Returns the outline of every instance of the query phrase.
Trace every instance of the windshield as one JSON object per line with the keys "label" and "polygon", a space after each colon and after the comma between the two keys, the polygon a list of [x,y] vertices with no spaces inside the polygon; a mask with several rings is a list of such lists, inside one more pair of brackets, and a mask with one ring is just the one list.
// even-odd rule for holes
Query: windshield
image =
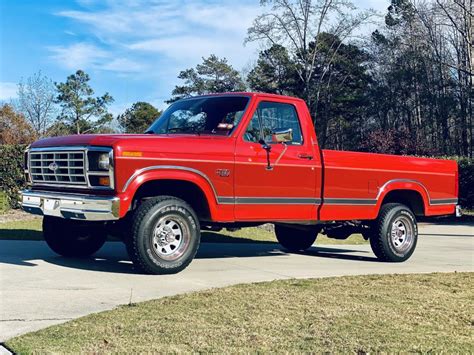
{"label": "windshield", "polygon": [[163,134],[205,134],[228,135],[239,123],[245,111],[249,98],[240,96],[216,96],[214,97],[201,97],[181,100],[173,104],[150,126],[146,133]]}

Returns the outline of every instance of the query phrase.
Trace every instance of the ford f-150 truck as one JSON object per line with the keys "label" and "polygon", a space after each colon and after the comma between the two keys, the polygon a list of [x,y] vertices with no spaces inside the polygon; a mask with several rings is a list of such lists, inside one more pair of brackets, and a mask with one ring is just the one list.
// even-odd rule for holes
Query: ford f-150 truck
{"label": "ford f-150 truck", "polygon": [[355,233],[360,233],[369,241],[375,255],[382,261],[399,262],[407,260],[415,250],[418,236],[416,217],[455,214],[458,210],[458,167],[455,161],[326,150],[320,148],[310,114],[303,100],[291,97],[257,93],[229,93],[186,98],[173,103],[143,134],[80,135],[42,139],[32,144],[25,154],[25,172],[30,185],[22,194],[22,207],[27,212],[43,215],[43,231],[46,242],[56,253],[69,257],[90,256],[103,245],[107,234],[120,233],[136,268],[142,272],[156,274],[175,273],[184,269],[194,258],[200,242],[200,231],[206,229],[239,228],[274,222],[276,239],[288,251],[303,251],[313,245],[319,232],[331,238],[344,239]]}

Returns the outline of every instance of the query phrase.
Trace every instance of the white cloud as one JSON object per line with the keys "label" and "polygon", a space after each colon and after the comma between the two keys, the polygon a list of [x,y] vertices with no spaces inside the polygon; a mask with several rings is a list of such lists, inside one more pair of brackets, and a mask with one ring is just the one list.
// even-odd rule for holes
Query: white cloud
{"label": "white cloud", "polygon": [[104,63],[100,67],[100,69],[109,71],[122,72],[124,73],[129,72],[140,72],[144,70],[145,66],[139,63],[133,61],[126,58],[117,58],[113,59],[108,59],[108,61]]}
{"label": "white cloud", "polygon": [[9,82],[0,82],[0,101],[6,101],[17,98],[17,89],[18,91],[17,83]]}
{"label": "white cloud", "polygon": [[84,69],[97,69],[122,73],[139,72],[143,70],[145,66],[126,58],[118,58],[114,52],[105,50],[95,45],[81,42],[70,45],[62,46],[54,46],[49,48],[52,53],[52,58],[56,60],[61,66],[69,70]]}
{"label": "white cloud", "polygon": [[224,4],[202,5],[204,4],[191,4],[183,9],[183,13],[184,19],[200,26],[212,28],[218,30],[227,31],[235,33],[241,33],[245,34],[247,29],[252,23],[254,18],[261,12],[261,8],[256,1],[254,5],[224,2]]}
{"label": "white cloud", "polygon": [[191,62],[196,64],[201,61],[201,57],[207,57],[210,53],[223,57],[232,58],[231,64],[238,65],[243,65],[242,60],[247,60],[247,55],[242,56],[240,55],[248,51],[239,43],[237,44],[230,41],[216,41],[215,39],[205,38],[196,39],[196,37],[189,35],[183,36],[176,36],[169,38],[163,38],[140,41],[132,44],[128,47],[132,50],[160,53],[180,63],[187,63]]}
{"label": "white cloud", "polygon": [[67,46],[53,46],[49,48],[52,53],[52,57],[58,62],[58,64],[67,69],[86,69],[98,64],[102,60],[107,57],[107,53],[100,48],[94,45],[86,43],[77,43]]}
{"label": "white cloud", "polygon": [[[238,68],[245,65],[255,51],[255,45],[243,46],[246,31],[255,17],[261,12],[259,2],[235,2],[230,0],[205,2],[201,0],[177,1],[165,3],[135,0],[110,2],[98,9],[86,5],[83,10],[68,10],[60,11],[56,15],[68,18],[87,26],[86,31],[89,31],[119,57],[121,61],[100,66],[104,70],[126,67],[134,73],[149,67],[138,63],[143,61],[142,55],[148,56],[147,61],[155,63],[161,59],[156,57],[157,52],[172,60],[166,65],[175,64],[176,73],[188,66],[195,65],[203,57],[214,53],[228,58],[230,62]],[[87,64],[95,61],[94,55]],[[132,61],[136,65],[130,65]]]}
{"label": "white cloud", "polygon": [[193,33],[205,29],[213,29],[234,32],[245,32],[253,19],[260,11],[259,3],[247,4],[227,0],[227,1],[205,3],[201,1],[194,0],[185,2],[177,1],[165,3],[156,3],[147,1],[109,2],[109,6],[98,10],[69,10],[59,11],[56,15],[69,18],[87,24],[94,31],[104,36],[128,35],[132,37],[144,37],[187,32]]}
{"label": "white cloud", "polygon": [[145,5],[137,7],[133,4],[128,6],[119,2],[112,4],[104,9],[96,11],[89,10],[85,11],[61,11],[56,14],[60,16],[70,18],[88,25],[94,32],[103,36],[115,38],[119,36],[128,35],[134,37],[141,37],[145,36],[169,33],[173,31],[179,31],[182,27],[178,20],[181,18],[181,10],[173,4],[151,5]]}

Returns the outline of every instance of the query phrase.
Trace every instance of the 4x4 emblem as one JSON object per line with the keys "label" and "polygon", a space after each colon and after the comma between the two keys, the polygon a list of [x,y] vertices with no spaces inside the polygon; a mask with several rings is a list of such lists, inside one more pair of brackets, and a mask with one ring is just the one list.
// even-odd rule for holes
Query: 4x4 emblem
{"label": "4x4 emblem", "polygon": [[230,170],[228,169],[217,169],[216,172],[217,175],[221,177],[229,177],[230,175]]}
{"label": "4x4 emblem", "polygon": [[55,172],[59,169],[59,165],[55,162],[54,162],[50,164],[49,163],[48,169],[54,172]]}

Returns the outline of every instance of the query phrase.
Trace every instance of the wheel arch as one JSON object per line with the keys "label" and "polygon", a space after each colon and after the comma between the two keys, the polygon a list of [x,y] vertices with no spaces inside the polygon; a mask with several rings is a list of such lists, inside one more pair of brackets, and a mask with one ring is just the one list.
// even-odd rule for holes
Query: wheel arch
{"label": "wheel arch", "polygon": [[407,205],[413,212],[417,216],[422,216],[426,215],[426,212],[429,207],[429,195],[427,189],[420,183],[416,181],[406,180],[399,180],[397,181],[393,181],[386,184],[381,188],[378,198],[377,214],[379,213],[382,206],[387,203],[401,203]]}
{"label": "wheel arch", "polygon": [[155,169],[149,169],[138,174],[134,174],[125,185],[122,191],[124,198],[122,199],[121,214],[124,214],[135,207],[137,202],[145,198],[166,195],[177,197],[182,199],[192,206],[200,220],[212,220],[217,208],[216,193],[212,184],[205,175],[198,171],[190,168],[189,169],[178,167],[158,167]]}

